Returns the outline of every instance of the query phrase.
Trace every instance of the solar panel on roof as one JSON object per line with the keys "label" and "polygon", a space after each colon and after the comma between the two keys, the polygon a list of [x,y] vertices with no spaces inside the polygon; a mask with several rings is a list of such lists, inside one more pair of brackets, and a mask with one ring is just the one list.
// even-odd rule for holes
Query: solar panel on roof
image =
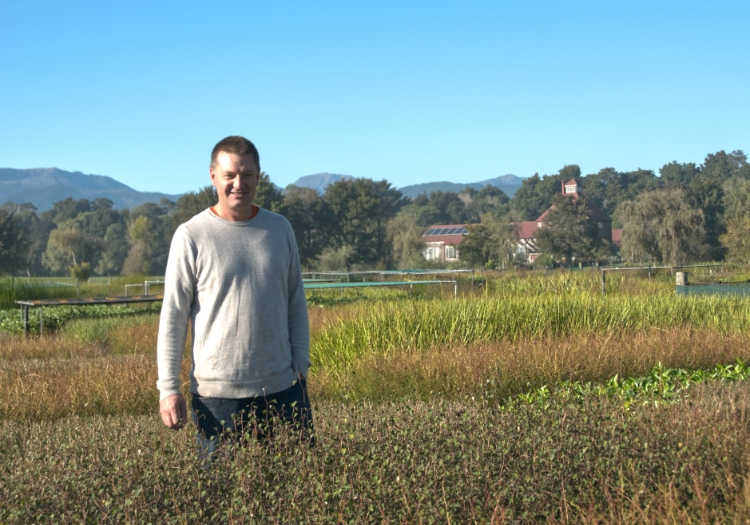
{"label": "solar panel on roof", "polygon": [[452,235],[464,235],[468,233],[465,227],[451,227],[449,228],[429,228],[424,234],[424,236]]}

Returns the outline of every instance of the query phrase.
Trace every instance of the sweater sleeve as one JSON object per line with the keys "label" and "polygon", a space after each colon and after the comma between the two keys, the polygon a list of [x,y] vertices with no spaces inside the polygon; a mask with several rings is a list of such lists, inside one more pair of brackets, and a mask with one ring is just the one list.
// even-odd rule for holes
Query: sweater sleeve
{"label": "sweater sleeve", "polygon": [[191,316],[196,277],[196,251],[186,232],[184,227],[179,227],[175,233],[171,243],[165,275],[164,296],[160,317],[157,345],[157,358],[158,374],[157,387],[160,392],[160,400],[180,392],[180,374],[188,326]]}
{"label": "sweater sleeve", "polygon": [[288,282],[288,321],[292,360],[292,367],[295,373],[301,373],[306,379],[311,364],[310,357],[310,337],[308,311],[300,265],[298,249],[293,231],[289,225],[291,249],[292,250]]}

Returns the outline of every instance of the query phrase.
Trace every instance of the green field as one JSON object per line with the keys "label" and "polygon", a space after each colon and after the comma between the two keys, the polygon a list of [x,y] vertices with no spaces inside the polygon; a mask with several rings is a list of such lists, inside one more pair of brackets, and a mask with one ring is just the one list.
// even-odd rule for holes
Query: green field
{"label": "green field", "polygon": [[[311,448],[284,434],[267,446],[227,447],[208,470],[198,463],[193,429],[173,433],[158,418],[155,357],[158,305],[133,309],[100,307],[45,309],[45,335],[25,338],[19,333],[15,306],[0,314],[0,470],[0,523],[629,523],[743,523],[750,519],[750,366],[750,301],[739,297],[676,297],[672,275],[609,274],[604,297],[598,272],[497,273],[460,281],[458,298],[450,291],[417,286],[413,295],[402,289],[309,291],[313,365],[309,383],[316,416],[316,443]],[[0,296],[18,300],[18,283],[7,283]],[[22,293],[42,293],[39,285]],[[85,286],[114,286],[110,281]],[[90,296],[106,294],[91,288]]]}

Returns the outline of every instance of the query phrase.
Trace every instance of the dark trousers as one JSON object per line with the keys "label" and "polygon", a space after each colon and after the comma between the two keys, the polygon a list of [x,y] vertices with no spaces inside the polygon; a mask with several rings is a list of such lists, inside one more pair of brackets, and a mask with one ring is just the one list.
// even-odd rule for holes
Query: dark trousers
{"label": "dark trousers", "polygon": [[248,433],[253,433],[258,440],[273,438],[275,425],[282,424],[289,425],[291,429],[307,436],[312,429],[313,419],[311,406],[307,391],[306,380],[302,379],[287,389],[277,393],[254,397],[237,399],[203,397],[193,394],[192,399],[192,415],[198,429],[198,438],[205,454],[212,455],[220,439],[228,438],[240,440]]}

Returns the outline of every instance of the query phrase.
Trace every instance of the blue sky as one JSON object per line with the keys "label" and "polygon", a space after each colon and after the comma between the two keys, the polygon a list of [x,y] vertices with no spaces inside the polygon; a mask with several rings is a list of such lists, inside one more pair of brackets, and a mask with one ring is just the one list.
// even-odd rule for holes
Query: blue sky
{"label": "blue sky", "polygon": [[708,153],[741,149],[750,155],[750,40],[747,36],[750,1],[466,1],[206,1],[112,2],[5,0],[0,2],[0,167],[20,169],[46,167],[110,176],[138,190],[178,194],[207,186],[210,149],[224,136],[241,133],[257,143],[263,169],[281,188],[305,175],[325,172],[388,180],[395,187],[433,181],[475,182],[510,173],[523,177],[555,173],[566,164],[579,164],[585,175],[609,166],[621,171],[659,168],[670,161],[702,163]]}

